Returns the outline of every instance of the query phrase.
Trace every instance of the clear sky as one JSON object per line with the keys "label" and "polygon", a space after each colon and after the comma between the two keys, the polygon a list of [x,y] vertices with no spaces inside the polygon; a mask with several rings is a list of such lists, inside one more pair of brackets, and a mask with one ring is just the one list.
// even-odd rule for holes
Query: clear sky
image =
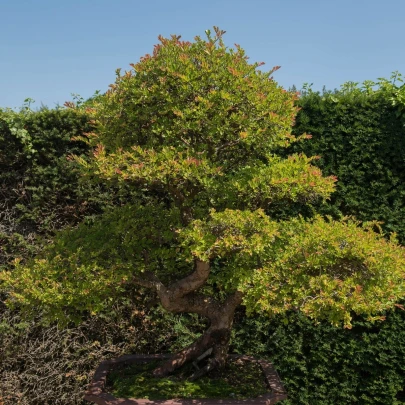
{"label": "clear sky", "polygon": [[252,61],[265,62],[268,69],[276,65],[283,66],[273,77],[284,87],[301,86],[304,82],[313,83],[316,90],[325,86],[332,90],[347,81],[373,80],[379,77],[388,78],[395,69],[405,74],[405,0],[167,0],[0,0],[0,107],[19,107],[28,96],[36,101],[34,107],[43,104],[52,107],[72,99],[71,93],[77,93],[86,98],[98,90],[105,91],[114,80],[116,67],[126,69],[146,53],[151,52],[159,34],[167,36],[173,33],[182,35],[183,39],[192,40],[195,35],[203,36],[205,30],[215,25],[226,31],[225,41],[230,47],[236,42],[243,47]]}

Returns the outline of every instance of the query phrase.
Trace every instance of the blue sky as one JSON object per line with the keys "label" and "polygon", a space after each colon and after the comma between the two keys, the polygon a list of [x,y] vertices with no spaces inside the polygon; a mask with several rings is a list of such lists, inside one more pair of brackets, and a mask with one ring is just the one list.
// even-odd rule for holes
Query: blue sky
{"label": "blue sky", "polygon": [[243,47],[252,61],[263,61],[268,69],[276,65],[283,66],[273,77],[286,89],[294,84],[299,88],[304,82],[313,83],[314,89],[321,89],[323,85],[332,90],[347,81],[373,80],[379,77],[388,77],[395,70],[405,73],[404,31],[405,0],[199,0],[143,0],[0,0],[0,107],[20,107],[27,97],[37,100],[34,106],[44,104],[52,107],[72,99],[71,93],[77,93],[87,98],[97,90],[104,91],[114,80],[116,68],[129,68],[128,64],[138,61],[141,56],[151,51],[159,35],[181,34],[183,39],[189,40],[215,25],[226,31],[225,41],[230,47],[236,42]]}

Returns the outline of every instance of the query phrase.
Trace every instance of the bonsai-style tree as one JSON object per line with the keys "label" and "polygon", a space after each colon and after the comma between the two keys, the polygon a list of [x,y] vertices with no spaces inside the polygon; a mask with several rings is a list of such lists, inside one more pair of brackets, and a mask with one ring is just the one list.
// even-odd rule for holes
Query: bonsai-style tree
{"label": "bonsai-style tree", "polygon": [[350,327],[351,313],[375,314],[395,305],[399,298],[405,296],[405,251],[393,238],[386,240],[375,223],[361,224],[352,219],[337,221],[314,214],[317,203],[328,198],[333,191],[336,177],[323,177],[319,169],[311,164],[314,158],[296,154],[283,159],[276,152],[309,135],[296,138],[290,134],[296,113],[295,100],[297,95],[282,89],[271,76],[277,67],[269,72],[258,71],[259,63],[250,64],[242,47],[229,48],[224,45],[221,31],[215,27],[215,34],[207,33],[207,40],[196,37],[194,42],[182,42],[179,37],[161,38],[152,55],[147,55],[123,75],[118,70],[116,81],[105,95],[97,97],[88,111],[96,130],[84,137],[95,147],[92,158],[75,157],[88,175],[132,190],[131,201],[104,214],[92,225],[84,224],[60,235],[42,255],[29,263],[16,262],[13,271],[2,273],[3,287],[7,289],[10,304],[33,309],[49,319],[70,319],[80,311],[99,311],[112,303],[128,285],[154,291],[164,309],[176,313],[195,313],[209,320],[209,328],[192,344],[155,369],[155,376],[163,376],[212,349],[205,371],[225,364],[235,309],[243,304],[248,314],[259,312],[271,315],[294,309],[299,310],[311,317]]}

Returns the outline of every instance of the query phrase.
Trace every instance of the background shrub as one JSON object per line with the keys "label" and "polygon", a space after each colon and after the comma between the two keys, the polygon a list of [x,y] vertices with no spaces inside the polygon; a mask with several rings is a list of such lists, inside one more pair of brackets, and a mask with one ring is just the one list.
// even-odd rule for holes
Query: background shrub
{"label": "background shrub", "polygon": [[233,343],[234,350],[241,353],[247,353],[269,358],[273,361],[287,390],[289,397],[285,404],[329,405],[336,404],[405,404],[405,311],[398,308],[387,313],[385,322],[370,323],[359,317],[355,317],[352,330],[335,328],[326,323],[316,324],[300,313],[290,313],[285,317],[278,317],[270,321],[264,318],[247,318],[242,316],[238,322]]}
{"label": "background shrub", "polygon": [[319,93],[306,90],[298,102],[301,109],[297,117],[294,133],[301,134],[305,132],[312,135],[312,140],[292,145],[290,151],[303,152],[309,156],[319,155],[320,159],[315,162],[322,170],[325,175],[334,175],[338,176],[337,188],[329,204],[324,208],[325,213],[352,215],[363,221],[375,219],[383,222],[382,227],[387,232],[397,232],[401,244],[405,242],[405,122],[402,112],[402,104],[394,101],[399,88],[386,80],[376,83],[366,81],[362,88],[348,82],[340,91]]}
{"label": "background shrub", "polygon": [[73,153],[84,154],[88,148],[83,142],[73,142],[70,138],[90,129],[85,114],[63,109],[49,110],[45,109],[36,112],[26,109],[20,112],[8,111],[0,111],[0,201],[1,206],[0,221],[0,266],[5,265],[16,256],[25,256],[35,250],[35,236],[46,235],[69,224],[75,224],[90,208],[89,194],[79,184],[79,174],[73,164],[67,160],[67,155]]}
{"label": "background shrub", "polygon": [[84,392],[94,370],[102,359],[114,357],[133,352],[144,353],[166,352],[171,349],[176,350],[181,345],[190,344],[202,326],[200,320],[177,316],[169,316],[158,308],[148,309],[141,303],[135,307],[130,305],[129,300],[114,306],[110,312],[94,317],[89,316],[83,324],[60,329],[55,324],[46,327],[34,322],[26,322],[17,311],[1,308],[0,337],[0,403],[7,405],[45,405],[86,404],[83,400]]}
{"label": "background shrub", "polygon": [[109,206],[120,203],[120,199],[129,198],[125,190],[82,179],[76,163],[68,158],[71,154],[84,155],[90,153],[87,143],[73,139],[93,130],[84,109],[71,109],[59,108],[51,110],[45,108],[35,112],[27,108],[19,112],[8,110],[0,110],[0,268],[16,257],[26,257],[36,252],[40,244],[40,236],[46,243],[46,238],[51,238],[55,231],[77,224],[85,217],[89,218],[100,213]]}

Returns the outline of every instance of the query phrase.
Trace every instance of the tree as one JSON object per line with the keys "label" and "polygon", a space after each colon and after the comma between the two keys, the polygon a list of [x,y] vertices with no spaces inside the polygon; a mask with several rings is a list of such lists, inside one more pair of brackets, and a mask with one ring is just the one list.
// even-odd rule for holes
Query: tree
{"label": "tree", "polygon": [[[373,314],[393,306],[405,293],[405,249],[397,244],[394,235],[387,241],[374,223],[361,224],[350,218],[339,221],[308,214],[305,207],[315,210],[317,202],[328,198],[333,191],[336,178],[322,176],[320,170],[311,164],[313,159],[302,154],[281,158],[275,152],[309,136],[294,137],[290,133],[297,110],[295,103],[297,95],[282,89],[271,77],[277,67],[268,72],[258,71],[259,63],[250,64],[242,48],[228,49],[222,41],[223,32],[216,28],[213,36],[208,30],[206,41],[197,36],[193,43],[181,41],[179,37],[161,38],[152,55],[147,55],[123,74],[118,70],[116,81],[107,93],[97,98],[88,111],[97,130],[84,136],[94,148],[93,158],[75,157],[89,176],[133,188],[133,201],[106,213],[93,225],[84,224],[68,232],[63,232],[43,254],[30,263],[16,262],[13,270],[2,274],[3,283],[9,294],[9,303],[40,312],[49,319],[73,319],[81,311],[99,311],[112,303],[129,285],[152,290],[166,310],[177,313],[192,312],[209,319],[209,327],[199,339],[156,369],[155,376],[163,376],[212,349],[211,357],[203,372],[225,364],[235,309],[243,304],[248,314],[255,312],[274,314],[297,308],[314,319],[325,319],[350,328],[351,312]],[[295,206],[287,218],[288,206]]]}

